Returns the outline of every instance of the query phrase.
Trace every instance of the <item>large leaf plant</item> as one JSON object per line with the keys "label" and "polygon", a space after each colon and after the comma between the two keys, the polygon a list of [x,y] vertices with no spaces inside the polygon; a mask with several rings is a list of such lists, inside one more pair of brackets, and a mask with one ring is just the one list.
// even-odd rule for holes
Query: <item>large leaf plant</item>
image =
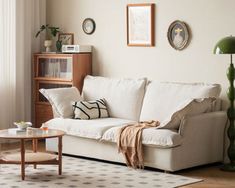
{"label": "large leaf plant", "polygon": [[49,40],[53,39],[52,38],[52,37],[56,37],[56,35],[60,32],[60,28],[58,27],[49,26],[49,24],[45,24],[47,25],[43,25],[39,28],[41,29],[36,33],[35,37],[39,37],[37,36],[44,31],[46,31],[46,38]]}

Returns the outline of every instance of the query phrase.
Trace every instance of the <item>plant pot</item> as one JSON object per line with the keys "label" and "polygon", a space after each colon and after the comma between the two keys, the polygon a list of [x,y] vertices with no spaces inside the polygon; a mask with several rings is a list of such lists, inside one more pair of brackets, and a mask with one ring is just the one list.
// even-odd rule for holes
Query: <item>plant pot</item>
{"label": "plant pot", "polygon": [[46,52],[51,52],[52,40],[45,40],[44,43],[45,49],[46,47]]}

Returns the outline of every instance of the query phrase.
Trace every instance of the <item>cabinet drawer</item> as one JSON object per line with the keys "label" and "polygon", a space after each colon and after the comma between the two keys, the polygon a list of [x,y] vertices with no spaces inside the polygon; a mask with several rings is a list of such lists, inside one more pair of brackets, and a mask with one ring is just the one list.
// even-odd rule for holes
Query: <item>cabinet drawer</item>
{"label": "cabinet drawer", "polygon": [[53,118],[52,108],[51,105],[43,105],[37,104],[35,107],[35,114],[36,120],[35,124],[37,128],[41,127],[42,123],[44,123],[49,120]]}

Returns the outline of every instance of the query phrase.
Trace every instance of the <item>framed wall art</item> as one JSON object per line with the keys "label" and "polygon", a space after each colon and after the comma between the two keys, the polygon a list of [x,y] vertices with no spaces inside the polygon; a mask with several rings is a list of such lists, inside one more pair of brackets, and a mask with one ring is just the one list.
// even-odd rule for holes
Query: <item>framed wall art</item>
{"label": "framed wall art", "polygon": [[190,40],[190,36],[189,29],[186,23],[185,23],[181,21],[177,20],[170,24],[170,25],[168,29],[168,33],[167,34],[168,40],[170,44],[174,49],[178,50],[182,50],[189,44]]}
{"label": "framed wall art", "polygon": [[74,43],[74,34],[72,33],[59,33],[58,38],[59,41],[62,41],[62,45],[73,45]]}
{"label": "framed wall art", "polygon": [[155,41],[154,36],[155,24],[154,26],[155,20],[154,22],[155,10],[155,4],[128,4],[127,7],[126,11],[127,17],[127,45],[130,46],[154,46]]}
{"label": "framed wall art", "polygon": [[96,25],[94,20],[90,18],[86,18],[83,22],[82,27],[84,32],[89,35],[93,34],[96,28]]}

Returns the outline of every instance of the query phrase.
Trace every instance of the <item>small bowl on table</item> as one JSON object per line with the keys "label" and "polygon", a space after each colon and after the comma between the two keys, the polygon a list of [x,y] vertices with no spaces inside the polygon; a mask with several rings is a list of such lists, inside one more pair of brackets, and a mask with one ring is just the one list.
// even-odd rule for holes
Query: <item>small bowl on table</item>
{"label": "small bowl on table", "polygon": [[16,125],[18,129],[22,130],[26,130],[28,128],[26,127],[31,127],[32,125],[32,123],[30,122],[14,122],[14,125]]}

